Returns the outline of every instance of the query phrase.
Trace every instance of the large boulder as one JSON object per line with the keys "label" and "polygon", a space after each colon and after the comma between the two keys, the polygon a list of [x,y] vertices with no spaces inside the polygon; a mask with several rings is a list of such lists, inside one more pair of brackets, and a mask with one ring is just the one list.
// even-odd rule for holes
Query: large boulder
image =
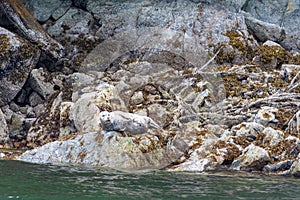
{"label": "large boulder", "polygon": [[36,163],[68,164],[80,164],[96,166],[100,166],[126,170],[149,169],[159,169],[165,167],[183,153],[174,146],[165,146],[162,144],[157,136],[144,135],[136,137],[122,137],[116,132],[108,132],[104,135],[99,133],[88,133],[75,136],[75,138],[63,141],[56,141],[35,149],[28,151],[21,155],[18,159],[24,161]]}
{"label": "large boulder", "polygon": [[[300,6],[300,1],[278,0],[270,0],[262,1],[250,0],[244,5],[243,9],[247,12],[253,17],[258,20],[255,20],[249,18],[247,23],[249,27],[259,39],[265,40],[267,39],[274,40],[280,43],[284,48],[288,49],[299,50],[299,37],[298,33],[300,29],[298,25],[298,22],[300,18],[299,12]],[[265,37],[260,37],[262,36],[262,32],[266,32]],[[274,32],[267,31],[267,29],[271,30]]]}
{"label": "large boulder", "polygon": [[98,107],[105,107],[105,105],[109,105],[109,100],[113,98],[117,98],[114,87],[110,85],[106,84],[102,84],[98,86],[96,91],[91,92],[82,94],[78,100],[73,105],[70,110],[70,119],[73,121],[75,126],[78,131],[85,132],[92,132],[99,131],[101,128],[100,123],[100,119],[99,117],[100,111]]}
{"label": "large boulder", "polygon": [[50,17],[52,17],[56,20],[66,13],[69,8],[70,8],[72,4],[72,0],[26,0],[22,0],[27,8],[32,12],[34,16],[38,21],[43,22],[47,21]]}
{"label": "large boulder", "polygon": [[33,69],[30,74],[28,81],[30,88],[43,98],[45,100],[49,99],[55,92],[61,88],[62,88],[62,83],[60,79],[59,81],[59,75],[55,77],[55,76],[50,74],[46,69],[40,68],[38,69]]}
{"label": "large boulder", "polygon": [[30,72],[35,66],[39,58],[40,52],[38,49],[23,39],[5,29],[0,27],[0,58],[1,62],[0,69],[0,106],[9,103],[17,94],[22,88],[24,84],[27,79]]}
{"label": "large boulder", "polygon": [[237,170],[262,170],[265,165],[270,161],[270,157],[268,152],[264,149],[253,144],[250,144],[249,146],[245,148],[240,156],[231,164],[231,168]]}

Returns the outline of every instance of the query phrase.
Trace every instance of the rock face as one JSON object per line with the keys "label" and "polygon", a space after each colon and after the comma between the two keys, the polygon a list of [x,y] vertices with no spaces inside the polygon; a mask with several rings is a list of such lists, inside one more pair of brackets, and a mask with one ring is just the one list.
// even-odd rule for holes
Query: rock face
{"label": "rock face", "polygon": [[31,10],[34,16],[38,21],[43,22],[47,21],[50,17],[52,17],[56,20],[65,14],[72,4],[72,1],[70,0],[54,0],[56,1],[48,0],[49,1],[41,0],[36,1],[34,0],[23,0],[23,2],[27,8],[28,7]]}
{"label": "rock face", "polygon": [[63,47],[56,41],[52,39],[26,8],[20,0],[3,0],[0,5],[0,10],[3,14],[0,16],[1,20],[0,24],[5,27],[11,28],[14,27],[13,31],[17,31],[20,36],[26,39],[35,44],[43,50],[50,58],[55,60],[60,59],[63,55]]}
{"label": "rock face", "polygon": [[[65,57],[55,64],[40,59],[39,65],[31,71],[28,81],[13,101],[2,107],[7,126],[1,136],[3,141],[9,139],[17,147],[25,146],[32,149],[19,156],[20,160],[39,163],[71,163],[110,167],[118,169],[133,170],[148,168],[182,171],[234,170],[259,171],[268,174],[292,174],[299,177],[299,156],[300,148],[299,132],[300,70],[298,18],[299,3],[295,1],[277,1],[228,0],[220,2],[215,0],[169,1],[104,1],[82,0],[66,1],[56,0],[51,4],[47,2],[23,0],[52,36],[64,45],[67,53]],[[158,130],[150,129],[143,134],[134,135],[135,131],[128,129],[112,129],[101,126],[99,115],[103,110],[112,113],[131,113],[153,119],[157,124]],[[26,37],[38,45],[42,50],[60,58],[59,46],[48,46],[54,43],[39,43],[36,37]],[[36,30],[37,26],[29,26],[29,29],[22,29],[13,16],[4,13],[21,31]],[[26,126],[25,135],[22,128]]]}
{"label": "rock face", "polygon": [[[278,42],[284,47],[290,50],[290,49],[299,50],[299,37],[296,33],[300,30],[297,24],[297,20],[300,18],[299,13],[300,6],[300,2],[296,1],[282,0],[271,1],[271,0],[264,1],[260,1],[250,0],[244,5],[243,9],[260,22],[252,19],[248,20],[248,24],[250,28],[258,38],[263,40],[268,39]],[[262,37],[262,32],[263,30],[267,31],[268,26],[269,27],[269,34],[265,34],[266,37]],[[263,28],[254,28],[255,24],[259,26]],[[274,30],[272,34],[270,30]]]}
{"label": "rock face", "polygon": [[23,39],[10,32],[7,30],[0,27],[0,32],[1,50],[0,57],[1,61],[0,76],[0,103],[2,106],[10,102],[17,94],[22,88],[30,72],[35,66],[39,58],[40,52],[39,50]]}

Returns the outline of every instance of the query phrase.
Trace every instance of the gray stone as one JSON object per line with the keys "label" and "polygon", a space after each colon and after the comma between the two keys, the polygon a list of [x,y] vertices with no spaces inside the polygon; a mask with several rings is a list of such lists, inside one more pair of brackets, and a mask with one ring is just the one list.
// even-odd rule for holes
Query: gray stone
{"label": "gray stone", "polygon": [[294,162],[293,160],[284,160],[286,161],[282,161],[274,164],[270,164],[266,165],[263,169],[263,171],[269,173],[273,173],[281,171],[284,171],[290,169],[290,168]]}
{"label": "gray stone", "polygon": [[[228,1],[224,4],[219,2],[214,4],[215,1],[209,4],[205,3],[197,5],[197,3],[190,1],[173,1],[169,2],[163,1],[152,1],[124,2],[113,3],[111,2],[95,1],[89,0],[87,3],[87,10],[93,13],[101,25],[96,34],[101,39],[106,39],[116,34],[132,30],[150,28],[171,28],[172,30],[185,33],[186,38],[192,37],[198,40],[203,45],[215,44],[216,45],[220,42],[228,42],[228,38],[222,33],[237,28],[244,31],[246,37],[248,37],[247,30],[243,17],[240,13],[235,13],[243,3],[244,0]],[[238,5],[235,10],[232,5]]]}
{"label": "gray stone", "polygon": [[8,143],[9,139],[8,134],[8,129],[7,125],[6,120],[3,113],[1,109],[0,110],[0,147],[3,146],[4,146]]}
{"label": "gray stone", "polygon": [[255,117],[255,121],[258,123],[262,124],[263,126],[276,125],[278,122],[277,118],[276,120],[276,115],[275,115],[278,111],[278,109],[273,107],[269,107],[265,106],[266,107],[262,107],[257,113]]}
{"label": "gray stone", "polygon": [[282,21],[288,5],[289,0],[266,0],[262,1],[252,0],[248,0],[246,4],[244,5],[243,10],[244,10],[249,13],[255,18],[268,23],[277,24],[278,26],[282,26]]}
{"label": "gray stone", "polygon": [[40,69],[34,69],[31,71],[29,80],[28,80],[30,87],[44,99],[46,100],[50,98],[55,92],[54,87],[55,84],[58,85],[62,86],[62,82],[53,77],[51,78],[52,75],[44,69],[42,68],[38,68]]}
{"label": "gray stone", "polygon": [[220,4],[222,5],[227,9],[238,12],[240,10],[241,10],[244,5],[247,1],[248,0],[228,0],[224,1],[214,0],[190,0],[196,3],[203,3],[216,4]]}
{"label": "gray stone", "polygon": [[101,106],[110,105],[107,103],[109,98],[116,98],[118,97],[114,95],[114,87],[106,84],[102,84],[102,88],[98,88],[100,90],[82,94],[78,100],[73,105],[70,110],[70,119],[74,121],[75,126],[78,131],[87,132],[92,132],[99,131],[101,128],[100,121],[99,117],[100,111],[97,105],[101,107]]}
{"label": "gray stone", "polygon": [[73,0],[74,7],[75,5],[76,7],[81,9],[86,10],[86,6],[87,2],[86,0]]}
{"label": "gray stone", "polygon": [[9,108],[14,112],[16,112],[20,111],[20,107],[14,102],[12,102],[9,104]]}
{"label": "gray stone", "polygon": [[[116,132],[111,132],[111,136],[104,135],[99,135],[99,133],[87,133],[82,135],[78,135],[73,139],[62,141],[57,141],[49,143],[41,147],[23,153],[18,159],[27,162],[61,164],[79,164],[108,167],[116,169],[130,170],[145,169],[159,169],[166,166],[179,156],[182,152],[179,151],[171,147],[169,148],[163,148],[158,145],[158,140],[153,136],[149,138],[152,142],[151,144],[146,142],[136,143],[134,138],[130,137],[120,137]],[[145,147],[149,146],[150,150],[145,152]]]}
{"label": "gray stone", "polygon": [[21,90],[30,72],[35,66],[38,60],[40,54],[39,50],[32,46],[31,44],[7,30],[0,27],[0,57],[1,61],[0,68],[0,100],[5,104],[10,102]]}
{"label": "gray stone", "polygon": [[282,49],[281,45],[275,42],[268,40],[262,44],[264,45],[262,46],[272,46],[281,47]]}
{"label": "gray stone", "polygon": [[288,128],[287,129],[290,134],[296,134],[298,137],[300,134],[300,111],[297,111],[295,114],[290,120],[288,124]]}
{"label": "gray stone", "polygon": [[80,34],[84,35],[88,35],[90,31],[89,27],[90,27],[93,22],[93,16],[89,13],[80,9],[72,8],[68,10],[68,11],[65,15],[56,21],[54,25],[48,28],[48,33],[52,36],[58,36],[63,34],[65,38],[66,37],[77,38]]}
{"label": "gray stone", "polygon": [[20,104],[24,104],[26,100],[27,94],[26,90],[22,89],[19,93],[16,99],[16,102]]}
{"label": "gray stone", "polygon": [[253,18],[246,17],[247,21],[247,24],[257,37],[265,41],[266,38],[280,43],[285,49],[298,51],[300,46],[299,37],[298,33],[300,29],[298,23],[300,17],[299,13],[300,7],[300,2],[295,0],[271,0],[261,1],[251,0],[246,2],[243,9],[250,14]]}
{"label": "gray stone", "polygon": [[70,110],[74,104],[73,102],[62,102],[60,106],[60,120],[59,118],[60,127],[59,138],[66,137],[73,133],[77,131],[73,122],[71,121],[70,120]]}
{"label": "gray stone", "polygon": [[22,138],[24,134],[23,134],[24,132],[23,127],[23,123],[25,119],[23,115],[18,114],[14,113],[11,118],[9,123],[8,124],[9,136],[15,138]]}
{"label": "gray stone", "polygon": [[[13,31],[17,33],[22,37],[33,43],[42,50],[46,54],[42,54],[44,58],[53,63],[62,57],[64,53],[64,47],[56,41],[51,38],[48,34],[36,20],[30,12],[29,12],[21,1],[11,1],[0,4],[0,13],[4,13],[0,17],[1,17],[0,22],[1,25],[8,28],[8,29],[12,29],[13,24]],[[36,53],[36,51],[29,50],[27,53],[31,52],[34,56]],[[52,0],[48,5],[52,6]],[[43,1],[31,1],[34,2],[45,2]],[[6,21],[8,23],[2,23]]]}
{"label": "gray stone", "polygon": [[273,129],[274,128],[268,127],[264,129],[262,133],[264,134],[263,143],[269,143],[270,146],[272,146],[276,145],[281,142],[284,138],[284,133],[282,131]]}
{"label": "gray stone", "polygon": [[27,136],[27,146],[32,147],[32,148],[55,140],[59,138],[60,124],[59,120],[60,114],[60,106],[62,101],[62,97],[61,92],[51,103],[51,104],[46,107],[46,109],[44,105],[40,104],[33,108],[37,119],[28,131]]}
{"label": "gray stone", "polygon": [[5,106],[1,108],[4,114],[4,116],[6,120],[6,121],[10,121],[14,113],[9,107],[7,104],[6,106]]}
{"label": "gray stone", "polygon": [[32,12],[34,16],[38,21],[43,22],[47,21],[51,16],[55,19],[57,19],[63,15],[71,6],[72,4],[72,0],[22,0],[27,8]]}
{"label": "gray stone", "polygon": [[245,17],[245,21],[248,27],[259,40],[265,42],[263,41],[271,40],[276,42],[280,42],[284,40],[286,36],[286,33],[284,29],[279,25],[273,24],[263,21],[257,19],[250,16],[246,13],[244,13]]}
{"label": "gray stone", "polygon": [[240,124],[233,127],[232,128],[231,130],[236,136],[241,137],[239,136],[245,137],[250,141],[254,141],[256,139],[257,135],[261,133],[264,129],[264,126],[255,122],[244,122]]}
{"label": "gray stone", "polygon": [[235,160],[233,162],[230,167],[231,169],[238,170],[262,170],[265,165],[270,161],[270,157],[267,151],[264,149],[260,147],[253,145],[255,144],[250,144],[249,146],[245,148],[241,155]]}
{"label": "gray stone", "polygon": [[291,168],[290,172],[293,176],[300,177],[300,162],[298,157],[298,160],[294,162]]}
{"label": "gray stone", "polygon": [[32,92],[30,96],[29,97],[29,102],[30,106],[34,107],[38,105],[39,104],[45,103],[44,102],[44,101],[41,96],[37,93],[36,92]]}
{"label": "gray stone", "polygon": [[29,118],[35,118],[36,116],[36,114],[33,107],[29,106],[27,106],[26,109],[26,117]]}
{"label": "gray stone", "polygon": [[136,105],[140,104],[144,101],[143,92],[141,91],[137,91],[139,92],[136,92],[133,94],[131,99],[132,103],[132,104]]}

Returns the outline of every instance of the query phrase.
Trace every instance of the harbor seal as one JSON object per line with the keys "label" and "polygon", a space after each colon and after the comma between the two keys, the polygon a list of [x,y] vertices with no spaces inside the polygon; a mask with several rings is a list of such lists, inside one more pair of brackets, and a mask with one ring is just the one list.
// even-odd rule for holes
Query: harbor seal
{"label": "harbor seal", "polygon": [[102,111],[101,113],[100,111],[100,120],[104,131],[111,131],[126,132],[134,135],[146,133],[150,128],[156,129],[160,129],[160,127],[155,121],[150,118],[146,116],[142,116],[137,114],[130,113],[119,111],[114,111],[110,112],[106,111]]}

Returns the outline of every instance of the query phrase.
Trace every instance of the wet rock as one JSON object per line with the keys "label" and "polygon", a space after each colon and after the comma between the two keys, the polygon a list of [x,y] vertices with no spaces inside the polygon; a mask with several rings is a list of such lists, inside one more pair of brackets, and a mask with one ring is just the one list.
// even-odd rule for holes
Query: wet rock
{"label": "wet rock", "polygon": [[263,171],[269,173],[275,173],[277,172],[289,170],[292,165],[295,162],[292,160],[284,160],[286,161],[282,161],[274,164],[269,164],[265,166],[264,165]]}
{"label": "wet rock", "polygon": [[200,159],[195,157],[191,157],[188,161],[181,164],[181,165],[174,167],[176,168],[167,169],[170,171],[184,171],[201,172],[210,170],[214,170],[216,168],[214,167],[213,166],[213,160],[211,159],[204,158]]}
{"label": "wet rock", "polygon": [[45,0],[22,0],[27,8],[32,12],[34,16],[38,21],[43,22],[47,21],[51,16],[56,20],[66,13],[69,8],[71,7],[72,1],[73,0]]}
{"label": "wet rock", "polygon": [[235,160],[233,162],[230,167],[231,169],[238,170],[251,170],[249,171],[256,170],[262,170],[265,165],[270,161],[270,157],[267,151],[264,149],[260,147],[253,145],[255,144],[251,144],[243,150],[242,155],[241,155]]}
{"label": "wet rock", "polygon": [[8,144],[9,139],[8,134],[8,129],[7,125],[6,120],[3,113],[1,109],[0,110],[0,146],[6,146],[4,145]]}
{"label": "wet rock", "polygon": [[[158,144],[158,140],[153,139],[151,143],[143,143],[153,150],[146,151],[136,143],[136,139],[131,137],[120,137],[118,132],[110,132],[111,136],[104,135],[99,135],[99,133],[89,133],[81,135],[77,135],[74,139],[70,139],[65,141],[56,141],[24,153],[17,159],[24,161],[38,163],[50,163],[57,164],[61,163],[66,164],[79,164],[108,167],[118,169],[128,170],[147,169],[159,169],[165,167],[174,159],[182,153],[171,147],[168,148],[162,147]],[[159,146],[150,146],[156,144]]]}
{"label": "wet rock", "polygon": [[10,102],[18,93],[22,88],[25,83],[30,72],[35,66],[38,60],[40,52],[32,45],[21,38],[12,33],[7,30],[0,27],[0,52],[0,59],[2,60],[0,68],[0,104],[6,104]]}
{"label": "wet rock", "polygon": [[[20,36],[25,38],[38,47],[46,54],[45,59],[56,61],[62,57],[64,53],[64,47],[56,41],[52,39],[27,9],[21,1],[22,0],[6,0],[0,4],[0,9],[3,14],[1,17],[0,24],[6,27],[10,28],[14,27],[12,30],[17,32]],[[37,51],[29,51],[33,53]],[[51,5],[51,3],[48,4]]]}

